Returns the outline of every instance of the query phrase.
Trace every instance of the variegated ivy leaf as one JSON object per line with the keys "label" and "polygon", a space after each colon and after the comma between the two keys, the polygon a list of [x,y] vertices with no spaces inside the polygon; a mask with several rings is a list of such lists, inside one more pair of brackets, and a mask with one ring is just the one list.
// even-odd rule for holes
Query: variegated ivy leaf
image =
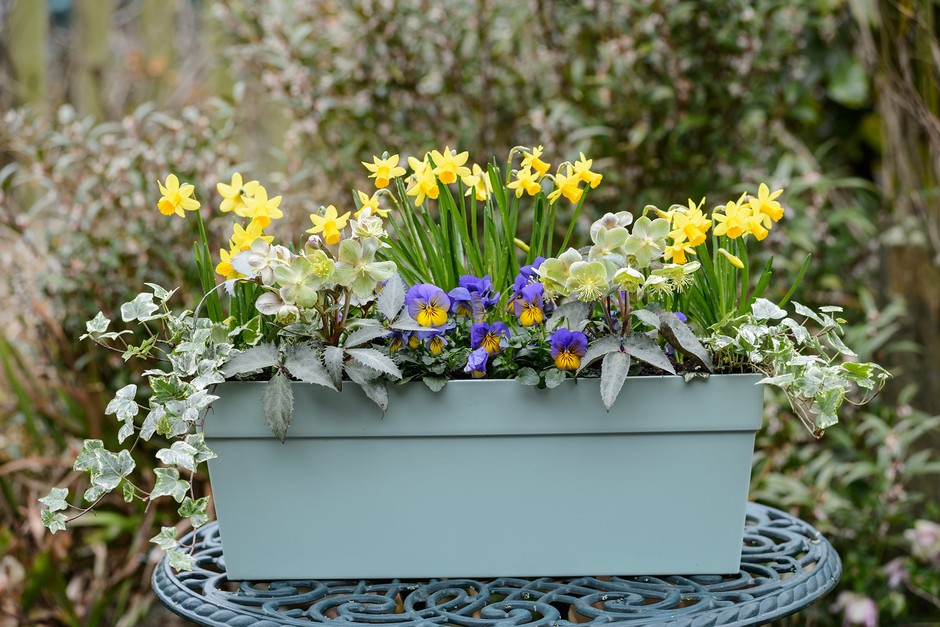
{"label": "variegated ivy leaf", "polygon": [[194,472],[196,467],[195,456],[198,452],[196,448],[186,442],[178,441],[172,444],[170,448],[162,449],[156,453],[156,457],[165,464],[179,467]]}
{"label": "variegated ivy leaf", "polygon": [[176,538],[176,530],[172,527],[161,527],[161,531],[149,541],[156,544],[162,549],[168,551],[176,548],[178,545]]}
{"label": "variegated ivy leaf", "polygon": [[193,571],[195,564],[195,558],[191,555],[179,550],[174,549],[167,551],[168,564],[177,571]]}
{"label": "variegated ivy leaf", "polygon": [[161,303],[163,303],[170,299],[174,293],[179,289],[177,288],[169,291],[157,284],[148,282],[144,284],[152,289],[154,297]]}
{"label": "variegated ivy leaf", "polygon": [[207,511],[207,506],[210,498],[207,496],[196,500],[186,497],[178,510],[178,514],[185,518],[189,518],[191,523],[194,528],[200,527],[210,520]]}
{"label": "variegated ivy leaf", "polygon": [[285,441],[287,431],[291,421],[293,410],[293,395],[290,380],[279,370],[274,373],[271,379],[265,386],[261,396],[262,410],[265,417],[265,423],[282,443]]}
{"label": "variegated ivy leaf", "polygon": [[174,468],[155,468],[154,472],[157,478],[155,486],[150,494],[150,501],[162,496],[169,496],[178,502],[182,502],[190,486],[189,482],[179,479],[179,471]]}
{"label": "variegated ivy leaf", "polygon": [[798,302],[792,301],[795,310],[797,314],[807,317],[813,320],[822,325],[824,325],[823,321],[814,311]]}
{"label": "variegated ivy leaf", "polygon": [[115,397],[110,401],[105,410],[106,415],[110,415],[114,414],[119,420],[123,420],[128,416],[132,417],[137,415],[139,408],[135,400],[137,386],[134,384],[130,384],[117,391]]}
{"label": "variegated ivy leaf", "polygon": [[85,492],[84,497],[88,501],[94,501],[117,487],[125,477],[129,475],[135,467],[135,463],[128,450],[122,450],[116,454],[103,448],[103,443],[99,440],[86,440],[82,451],[77,458],[73,467],[75,470],[88,472],[91,480],[91,487]]}
{"label": "variegated ivy leaf", "polygon": [[273,343],[265,343],[236,354],[222,367],[222,373],[225,377],[230,378],[236,375],[261,370],[277,365],[279,360],[278,349]]}
{"label": "variegated ivy leaf", "polygon": [[141,293],[136,296],[134,300],[123,304],[120,309],[123,322],[130,322],[136,320],[143,322],[154,318],[153,314],[160,308],[153,301],[154,294],[149,293]]}
{"label": "variegated ivy leaf", "polygon": [[68,505],[65,499],[68,497],[68,490],[64,488],[53,487],[47,496],[39,499],[39,502],[47,506],[48,510],[54,512],[67,509]]}
{"label": "variegated ivy leaf", "polygon": [[105,317],[100,310],[93,319],[86,322],[86,333],[79,338],[83,340],[87,337],[103,333],[105,332],[110,324],[111,320]]}
{"label": "variegated ivy leaf", "polygon": [[786,317],[786,311],[781,308],[774,303],[764,298],[756,298],[751,307],[751,312],[755,319],[762,321],[770,319],[780,319]]}
{"label": "variegated ivy leaf", "polygon": [[52,533],[54,534],[58,531],[65,531],[67,519],[65,515],[60,512],[56,512],[49,509],[40,511],[41,520],[42,524]]}
{"label": "variegated ivy leaf", "polygon": [[402,280],[398,274],[395,274],[387,280],[378,296],[376,306],[378,310],[386,319],[390,321],[394,320],[401,310],[404,305],[405,297],[405,286]]}
{"label": "variegated ivy leaf", "polygon": [[215,453],[209,449],[204,440],[204,434],[200,432],[200,433],[191,434],[186,436],[185,442],[194,448],[196,452],[194,455],[194,461],[198,464],[217,457]]}

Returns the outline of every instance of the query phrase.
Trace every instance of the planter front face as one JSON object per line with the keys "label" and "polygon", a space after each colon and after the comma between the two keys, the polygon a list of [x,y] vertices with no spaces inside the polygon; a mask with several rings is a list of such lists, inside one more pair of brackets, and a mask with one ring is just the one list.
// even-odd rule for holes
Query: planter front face
{"label": "planter front face", "polygon": [[514,381],[452,381],[436,394],[420,383],[389,387],[391,401],[385,418],[355,385],[346,384],[341,394],[308,384],[294,383],[295,412],[285,445],[280,443],[263,424],[259,383],[225,383],[205,425],[206,442],[219,457],[208,463],[229,579],[300,579],[701,574],[738,572],[754,437],[761,423],[762,389],[759,375],[726,375],[685,383],[680,377],[647,377],[628,379],[611,413],[603,411],[596,380],[570,381],[553,390],[528,389]]}

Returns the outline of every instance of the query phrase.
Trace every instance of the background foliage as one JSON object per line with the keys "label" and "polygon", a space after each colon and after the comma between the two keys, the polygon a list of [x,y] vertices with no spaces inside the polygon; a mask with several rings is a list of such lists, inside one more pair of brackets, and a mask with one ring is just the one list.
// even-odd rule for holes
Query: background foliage
{"label": "background foliage", "polygon": [[543,144],[556,161],[586,151],[607,178],[583,216],[582,230],[603,212],[729,196],[762,179],[787,189],[788,216],[765,248],[783,271],[794,268],[808,251],[816,257],[799,300],[844,305],[860,359],[893,360],[898,378],[881,404],[842,416],[842,426],[817,442],[807,436],[786,407],[771,399],[756,458],[752,497],[812,519],[832,539],[846,564],[840,592],[799,621],[834,626],[847,617],[880,615],[883,624],[929,619],[940,614],[938,567],[907,533],[918,519],[939,521],[937,467],[929,452],[937,443],[937,351],[917,349],[940,343],[940,280],[937,276],[938,97],[936,7],[926,0],[579,1],[553,2],[378,0],[261,0],[16,1],[0,4],[7,53],[0,58],[2,122],[0,130],[0,281],[0,421],[0,624],[130,625],[148,620],[148,567],[157,558],[145,544],[162,514],[117,503],[77,531],[48,537],[40,528],[35,500],[51,484],[77,483],[66,458],[81,438],[110,432],[101,412],[110,390],[129,382],[118,358],[77,344],[85,320],[134,296],[144,280],[199,289],[191,259],[192,223],[165,219],[155,211],[156,181],[171,169],[195,184],[203,205],[217,205],[213,185],[237,166],[285,195],[285,235],[319,204],[348,204],[349,189],[366,185],[358,162],[386,150],[411,154],[428,146],[458,145],[478,159],[504,155],[515,144]]}

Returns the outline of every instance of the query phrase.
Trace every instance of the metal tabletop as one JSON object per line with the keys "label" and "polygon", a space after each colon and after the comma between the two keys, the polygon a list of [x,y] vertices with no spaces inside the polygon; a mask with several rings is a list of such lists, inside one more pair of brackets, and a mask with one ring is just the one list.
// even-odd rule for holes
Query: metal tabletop
{"label": "metal tabletop", "polygon": [[[199,625],[247,627],[304,626],[320,623],[338,627],[379,624],[394,627],[428,627],[439,625],[470,627],[561,627],[612,624],[705,627],[715,625],[761,625],[796,613],[831,592],[841,576],[841,561],[829,542],[808,523],[775,509],[753,503],[748,506],[740,572],[733,575],[633,577],[615,577],[456,579],[417,581],[383,580],[309,580],[229,582],[226,576],[218,525],[213,522],[195,532],[195,571],[175,573],[164,559],[155,570],[152,581],[156,595],[172,612]],[[194,540],[191,533],[182,543],[188,545]]]}

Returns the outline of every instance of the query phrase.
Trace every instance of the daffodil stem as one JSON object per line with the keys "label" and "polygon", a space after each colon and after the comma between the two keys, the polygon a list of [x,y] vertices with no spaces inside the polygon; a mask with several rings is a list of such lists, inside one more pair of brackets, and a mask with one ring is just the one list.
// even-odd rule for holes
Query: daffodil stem
{"label": "daffodil stem", "polygon": [[741,291],[737,311],[738,315],[742,315],[748,303],[749,269],[749,262],[746,242],[742,236],[739,242],[738,248],[739,256],[744,266],[742,270],[743,278],[740,283]]}

